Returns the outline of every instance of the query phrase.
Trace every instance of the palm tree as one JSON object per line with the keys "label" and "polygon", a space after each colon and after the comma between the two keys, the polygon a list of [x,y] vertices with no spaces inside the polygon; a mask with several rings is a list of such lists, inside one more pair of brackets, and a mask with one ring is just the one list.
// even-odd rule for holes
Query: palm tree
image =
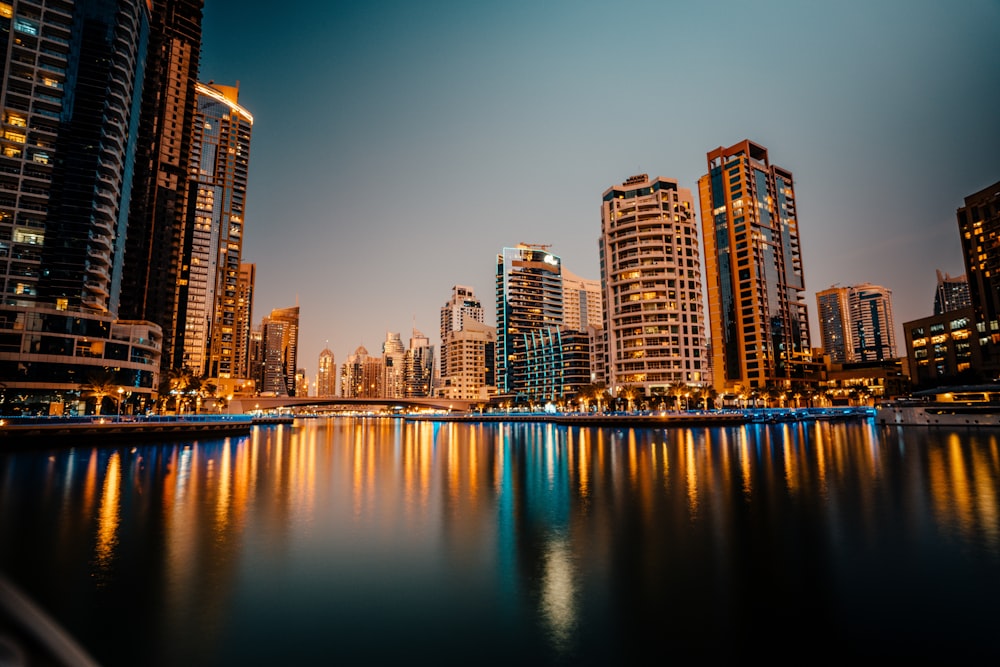
{"label": "palm tree", "polygon": [[104,398],[115,393],[118,387],[114,372],[107,368],[95,370],[88,374],[86,382],[81,385],[81,389],[87,394],[96,399],[95,411],[95,415],[100,415]]}

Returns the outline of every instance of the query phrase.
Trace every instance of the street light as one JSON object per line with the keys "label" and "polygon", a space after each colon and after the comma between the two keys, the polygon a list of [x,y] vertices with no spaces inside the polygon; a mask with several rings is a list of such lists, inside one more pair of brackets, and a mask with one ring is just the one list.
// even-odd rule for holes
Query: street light
{"label": "street light", "polygon": [[123,396],[125,390],[122,386],[117,389],[118,397],[118,419],[120,422]]}

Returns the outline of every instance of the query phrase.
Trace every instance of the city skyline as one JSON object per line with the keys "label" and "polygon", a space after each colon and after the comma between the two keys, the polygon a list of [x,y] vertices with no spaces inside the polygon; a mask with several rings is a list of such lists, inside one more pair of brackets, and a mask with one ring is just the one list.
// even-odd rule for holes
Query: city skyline
{"label": "city skyline", "polygon": [[[639,2],[618,15],[599,4],[444,4],[428,7],[296,3],[287,7],[282,24],[299,28],[290,41],[272,41],[274,26],[228,1],[207,1],[200,80],[240,84],[241,102],[255,115],[254,158],[249,177],[244,260],[259,265],[254,320],[272,309],[301,304],[300,364],[314,377],[319,353],[327,345],[339,360],[361,345],[374,350],[387,332],[436,331],[437,316],[455,284],[471,286],[482,299],[489,323],[495,254],[519,242],[549,244],[571,272],[588,279],[599,278],[600,195],[637,172],[675,180],[692,190],[706,170],[706,152],[747,139],[767,147],[796,178],[807,304],[830,286],[871,282],[892,290],[897,325],[932,313],[937,271],[964,274],[956,215],[965,197],[1000,179],[1000,132],[990,115],[999,94],[987,84],[1000,72],[1000,55],[990,46],[1000,7],[985,1],[963,3],[960,11],[931,2],[809,7],[788,3],[679,8]],[[809,310],[813,344],[820,339],[815,309]]]}

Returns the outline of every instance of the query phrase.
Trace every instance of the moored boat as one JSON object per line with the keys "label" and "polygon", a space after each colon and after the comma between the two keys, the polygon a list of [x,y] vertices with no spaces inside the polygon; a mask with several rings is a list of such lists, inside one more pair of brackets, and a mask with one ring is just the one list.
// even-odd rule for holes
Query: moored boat
{"label": "moored boat", "polygon": [[974,386],[949,387],[917,392],[908,397],[884,402],[876,406],[876,423],[888,425],[951,426],[1000,426],[1000,385],[976,385]]}

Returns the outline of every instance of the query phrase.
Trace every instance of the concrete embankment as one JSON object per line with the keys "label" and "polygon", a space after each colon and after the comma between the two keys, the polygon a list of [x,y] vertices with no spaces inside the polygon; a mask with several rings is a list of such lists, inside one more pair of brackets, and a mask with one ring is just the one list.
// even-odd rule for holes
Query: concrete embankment
{"label": "concrete embankment", "polygon": [[0,449],[11,449],[21,447],[57,447],[80,444],[114,444],[125,441],[174,441],[187,438],[206,437],[216,438],[248,435],[254,424],[250,416],[237,415],[207,416],[193,416],[155,417],[58,418],[0,418]]}

